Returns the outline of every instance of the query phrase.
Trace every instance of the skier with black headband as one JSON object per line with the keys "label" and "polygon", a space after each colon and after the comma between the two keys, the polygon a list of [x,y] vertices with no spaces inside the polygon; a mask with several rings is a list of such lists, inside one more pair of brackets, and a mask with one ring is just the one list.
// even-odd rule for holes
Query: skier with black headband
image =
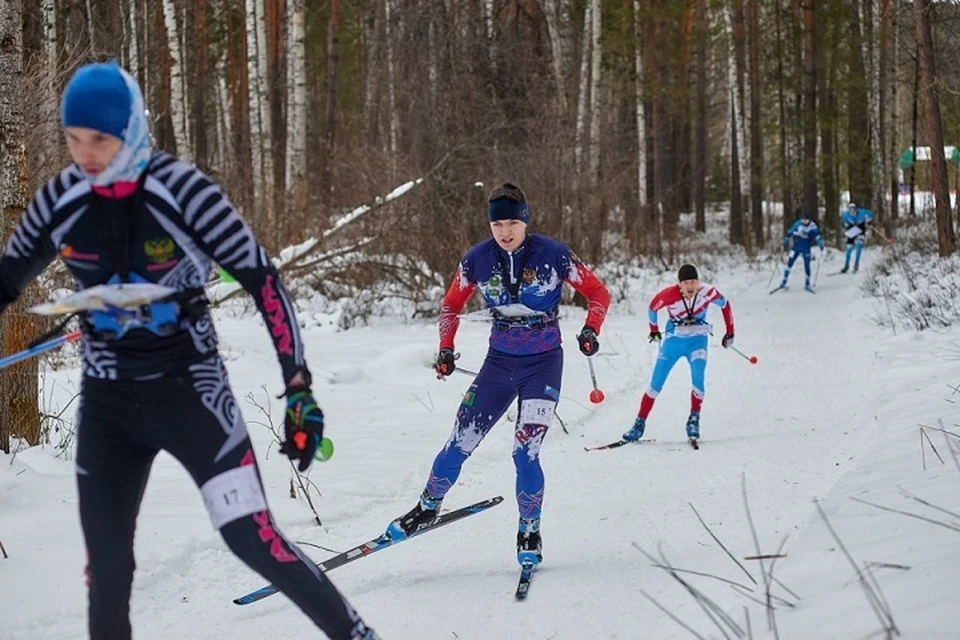
{"label": "skier with black headband", "polygon": [[390,524],[386,534],[397,541],[436,521],[444,497],[458,479],[462,465],[513,402],[519,400],[512,457],[516,468],[516,493],[519,515],[517,543],[518,563],[527,568],[542,562],[540,521],[544,492],[544,478],[539,458],[542,442],[551,424],[560,395],[563,359],[557,313],[564,281],[588,300],[585,322],[577,338],[579,350],[588,357],[598,353],[598,337],[611,299],[605,286],[565,244],[547,236],[527,232],[531,213],[520,188],[508,183],[494,189],[488,199],[488,216],[492,237],[467,250],[442,303],[439,320],[440,345],[434,369],[439,377],[449,376],[456,370],[454,340],[459,324],[458,316],[474,292],[479,291],[493,318],[488,351],[482,367],[461,401],[449,440],[436,457],[416,507]]}

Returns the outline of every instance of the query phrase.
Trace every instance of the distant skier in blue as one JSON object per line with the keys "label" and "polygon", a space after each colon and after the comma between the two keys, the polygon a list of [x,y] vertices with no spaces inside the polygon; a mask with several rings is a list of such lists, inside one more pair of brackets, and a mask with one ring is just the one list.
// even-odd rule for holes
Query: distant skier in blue
{"label": "distant skier in blue", "polygon": [[813,291],[810,280],[811,271],[810,267],[812,246],[815,242],[822,253],[824,249],[824,243],[817,225],[805,211],[796,222],[792,225],[782,241],[783,250],[787,250],[792,239],[792,250],[789,255],[787,265],[779,288],[786,288],[791,269],[797,258],[802,256],[804,264],[805,276],[805,289]]}
{"label": "distant skier in blue", "polygon": [[866,232],[873,219],[872,210],[860,208],[852,201],[842,216],[842,223],[846,240],[845,263],[840,273],[847,273],[850,267],[851,254],[856,250],[853,273],[858,271],[864,243],[866,239]]}

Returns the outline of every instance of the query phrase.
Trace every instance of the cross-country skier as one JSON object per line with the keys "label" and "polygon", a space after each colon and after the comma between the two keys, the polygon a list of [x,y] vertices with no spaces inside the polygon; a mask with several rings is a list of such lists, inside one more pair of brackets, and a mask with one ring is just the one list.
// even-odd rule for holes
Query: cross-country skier
{"label": "cross-country skier", "polygon": [[786,251],[792,242],[792,250],[789,255],[783,278],[779,286],[781,288],[785,288],[793,265],[798,257],[803,257],[805,276],[805,289],[812,291],[810,278],[811,274],[810,266],[812,245],[816,243],[822,256],[824,249],[824,243],[817,225],[810,217],[808,213],[803,212],[790,228],[782,241],[782,247]]}
{"label": "cross-country skier", "polygon": [[62,124],[73,163],[38,189],[0,256],[0,313],[59,255],[81,289],[108,283],[157,283],[178,290],[171,300],[155,302],[134,317],[119,318],[106,312],[87,312],[82,318],[82,377],[78,418],[76,464],[80,518],[88,556],[89,634],[94,640],[131,638],[129,606],[134,569],[134,536],[136,520],[152,464],[159,451],[166,450],[181,463],[199,487],[213,523],[232,552],[280,589],[329,637],[339,640],[371,639],[377,637],[318,568],[280,533],[268,508],[250,438],[229,385],[203,288],[214,261],[225,267],[252,296],[265,321],[282,369],[286,400],[284,453],[306,470],[321,440],[325,421],[314,397],[293,306],[273,264],[219,186],[195,166],[151,148],[142,95],[136,81],[114,62],[81,66],[66,86],[62,102]]}
{"label": "cross-country skier", "polygon": [[[542,559],[540,519],[545,483],[538,455],[560,396],[563,359],[558,314],[563,282],[567,282],[589,301],[585,323],[576,340],[584,355],[593,356],[599,348],[597,339],[609,304],[609,291],[566,245],[545,235],[526,233],[531,214],[521,189],[508,183],[493,190],[488,199],[488,216],[493,237],[470,248],[461,261],[441,307],[439,322],[440,345],[435,367],[438,377],[450,376],[455,370],[454,340],[459,324],[458,315],[476,290],[480,290],[487,308],[494,310],[489,349],[481,369],[461,401],[450,438],[436,457],[420,499],[413,509],[390,524],[386,532],[392,539],[402,539],[435,520],[444,497],[456,482],[463,464],[515,399],[519,398],[513,449],[519,519],[517,543],[518,561],[521,565],[537,565]],[[531,311],[526,315],[501,315],[496,309],[519,302]]]}
{"label": "cross-country skier", "polygon": [[[696,266],[685,264],[678,271],[679,284],[666,287],[654,296],[648,308],[649,324],[649,341],[659,343],[659,353],[648,388],[641,400],[638,415],[632,428],[622,435],[627,442],[637,441],[643,436],[647,419],[670,372],[680,358],[686,358],[690,366],[692,382],[691,409],[686,425],[686,435],[695,445],[700,436],[700,413],[705,391],[705,373],[707,362],[708,338],[712,327],[706,320],[708,308],[711,303],[721,308],[725,325],[725,334],[722,339],[722,347],[727,348],[734,344],[734,320],[730,303],[715,287],[700,282]],[[658,312],[663,309],[667,310],[668,318],[664,334],[659,331]]]}
{"label": "cross-country skier", "polygon": [[858,271],[862,252],[866,236],[866,232],[873,220],[873,215],[871,210],[860,208],[852,201],[842,215],[842,224],[846,240],[845,263],[840,273],[845,273],[849,271],[851,254],[855,251],[854,274]]}

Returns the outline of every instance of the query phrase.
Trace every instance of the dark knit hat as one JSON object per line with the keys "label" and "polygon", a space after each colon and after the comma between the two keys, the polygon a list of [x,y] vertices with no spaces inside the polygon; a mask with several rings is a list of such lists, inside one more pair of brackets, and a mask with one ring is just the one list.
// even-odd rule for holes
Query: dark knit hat
{"label": "dark knit hat", "polygon": [[688,264],[683,264],[678,271],[678,280],[682,282],[686,280],[699,280],[698,272],[695,266]]}
{"label": "dark knit hat", "polygon": [[505,183],[492,191],[488,198],[488,218],[491,222],[499,220],[517,220],[529,224],[530,216],[529,209],[525,201],[525,197],[522,191],[514,185],[509,183]]}

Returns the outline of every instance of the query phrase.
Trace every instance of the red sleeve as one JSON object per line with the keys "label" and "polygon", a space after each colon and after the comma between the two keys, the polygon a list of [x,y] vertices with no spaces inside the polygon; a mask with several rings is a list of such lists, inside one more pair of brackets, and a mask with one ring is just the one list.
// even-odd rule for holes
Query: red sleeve
{"label": "red sleeve", "polygon": [[468,281],[461,268],[458,268],[453,280],[445,296],[441,306],[438,323],[440,342],[440,349],[454,349],[454,340],[459,324],[458,314],[462,312],[467,302],[477,288],[472,282]]}
{"label": "red sleeve", "polygon": [[725,299],[725,303],[722,308],[722,312],[726,328],[726,334],[734,334],[734,321],[731,303],[728,299]]}
{"label": "red sleeve", "polygon": [[574,264],[578,276],[572,279],[568,277],[567,282],[579,293],[587,299],[587,315],[584,325],[592,328],[599,336],[610,302],[610,295],[604,284],[582,263],[578,261]]}

